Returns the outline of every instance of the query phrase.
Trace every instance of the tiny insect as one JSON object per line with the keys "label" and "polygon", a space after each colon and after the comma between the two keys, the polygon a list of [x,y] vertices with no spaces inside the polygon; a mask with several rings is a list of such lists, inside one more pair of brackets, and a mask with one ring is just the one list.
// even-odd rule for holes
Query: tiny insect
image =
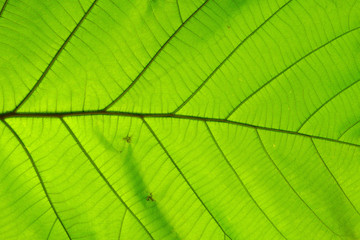
{"label": "tiny insect", "polygon": [[131,143],[131,137],[129,136],[127,136],[122,139],[128,143]]}
{"label": "tiny insect", "polygon": [[153,198],[152,193],[151,193],[147,196],[146,200],[149,201],[155,201]]}

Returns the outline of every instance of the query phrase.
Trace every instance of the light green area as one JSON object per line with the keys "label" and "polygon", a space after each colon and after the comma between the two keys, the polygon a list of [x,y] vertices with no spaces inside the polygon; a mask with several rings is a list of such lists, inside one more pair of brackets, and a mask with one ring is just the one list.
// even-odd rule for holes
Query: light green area
{"label": "light green area", "polygon": [[21,0],[0,0],[0,239],[62,240],[71,239],[110,240],[126,239],[131,240],[157,239],[216,240],[228,239],[253,240],[285,239],[294,240],[360,240],[360,0],[64,0],[59,1]]}

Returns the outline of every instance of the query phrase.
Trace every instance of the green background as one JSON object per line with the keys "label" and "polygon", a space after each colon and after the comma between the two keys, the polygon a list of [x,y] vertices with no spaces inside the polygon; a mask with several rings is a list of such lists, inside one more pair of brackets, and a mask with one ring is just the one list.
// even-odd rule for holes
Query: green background
{"label": "green background", "polygon": [[80,0],[0,0],[0,239],[105,239],[188,239],[192,240],[205,239],[288,239],[311,240],[360,239],[360,0]]}

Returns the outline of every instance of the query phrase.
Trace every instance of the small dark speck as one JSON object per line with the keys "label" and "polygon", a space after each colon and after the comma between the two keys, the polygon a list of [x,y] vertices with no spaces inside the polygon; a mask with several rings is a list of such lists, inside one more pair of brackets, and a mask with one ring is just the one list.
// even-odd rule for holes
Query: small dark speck
{"label": "small dark speck", "polygon": [[155,201],[153,198],[152,193],[151,193],[147,196],[146,200],[149,201]]}
{"label": "small dark speck", "polygon": [[128,143],[131,143],[131,137],[129,136],[127,136],[122,139]]}

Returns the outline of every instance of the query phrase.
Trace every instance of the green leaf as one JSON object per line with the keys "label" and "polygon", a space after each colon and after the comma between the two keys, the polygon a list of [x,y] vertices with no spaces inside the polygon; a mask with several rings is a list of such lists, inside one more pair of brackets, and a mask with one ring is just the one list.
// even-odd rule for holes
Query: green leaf
{"label": "green leaf", "polygon": [[76,0],[49,1],[33,0],[0,0],[0,239],[17,239],[130,239],[205,239],[302,239],[360,239],[360,0]]}

